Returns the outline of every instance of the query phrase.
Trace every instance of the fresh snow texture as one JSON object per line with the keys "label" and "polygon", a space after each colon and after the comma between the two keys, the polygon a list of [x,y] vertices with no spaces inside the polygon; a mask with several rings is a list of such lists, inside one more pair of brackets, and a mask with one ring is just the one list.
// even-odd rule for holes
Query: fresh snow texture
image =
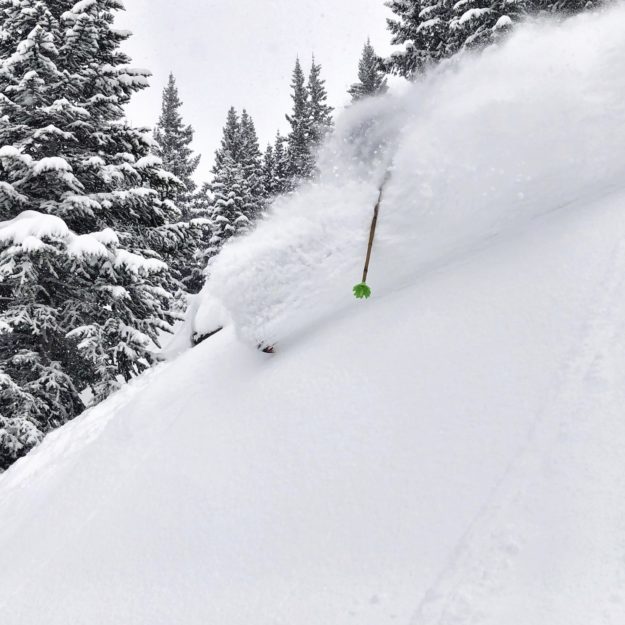
{"label": "fresh snow texture", "polygon": [[0,241],[5,243],[22,244],[27,240],[34,238],[38,239],[45,238],[65,238],[70,236],[70,232],[66,224],[61,218],[51,215],[46,215],[33,210],[28,210],[21,213],[13,219],[8,221],[0,222]]}
{"label": "fresh snow texture", "polygon": [[167,268],[166,263],[157,259],[144,257],[130,252],[126,250],[121,249],[116,252],[115,264],[118,266],[124,265],[131,273],[140,273],[142,272],[149,273],[161,271]]}
{"label": "fresh snow texture", "polygon": [[72,168],[66,160],[60,157],[46,157],[36,162],[33,167],[32,170],[33,175],[40,175],[49,171],[57,171],[72,172]]}
{"label": "fresh snow texture", "polygon": [[[623,6],[606,13],[578,18],[561,27],[534,26],[516,34],[503,49],[469,61],[430,83],[450,122],[444,126],[424,86],[415,87],[422,99],[385,100],[353,109],[338,131],[346,136],[361,122],[399,146],[382,216],[372,275],[373,299],[351,303],[350,288],[357,281],[376,189],[392,150],[384,148],[373,163],[366,155],[377,141],[355,143],[363,158],[346,160],[343,151],[329,147],[322,183],[278,207],[253,235],[233,244],[212,268],[213,288],[235,319],[223,331],[129,384],[99,406],[50,435],[42,445],[0,477],[0,623],[10,625],[250,625],[622,625],[625,621],[625,418],[625,151],[613,148],[623,132],[623,103],[607,83],[623,84]],[[236,332],[254,337],[253,329],[280,330],[277,353],[268,356],[237,340]],[[229,316],[206,298],[208,317]],[[472,77],[482,89],[462,91]]]}
{"label": "fresh snow texture", "polygon": [[412,88],[402,97],[388,97],[353,107],[339,120],[334,138],[322,155],[321,181],[287,199],[276,202],[269,216],[250,237],[228,244],[211,268],[206,296],[220,301],[233,318],[239,335],[252,344],[278,342],[342,307],[354,306],[351,287],[360,281],[373,209],[386,166],[394,171],[382,204],[369,281],[375,297],[412,282],[427,269],[447,263],[459,250],[478,247],[491,237],[554,210],[565,210],[600,193],[609,193],[625,177],[625,39],[622,35],[625,11],[622,4],[609,12],[583,15],[562,24],[538,24],[520,29],[505,45],[448,66]]}
{"label": "fresh snow texture", "polygon": [[71,11],[73,13],[80,13],[85,12],[97,4],[97,0],[81,0],[75,4]]}
{"label": "fresh snow texture", "polygon": [[79,257],[86,256],[104,257],[108,256],[109,252],[107,248],[91,234],[87,234],[85,235],[79,235],[72,237],[67,247],[68,251],[71,255]]}

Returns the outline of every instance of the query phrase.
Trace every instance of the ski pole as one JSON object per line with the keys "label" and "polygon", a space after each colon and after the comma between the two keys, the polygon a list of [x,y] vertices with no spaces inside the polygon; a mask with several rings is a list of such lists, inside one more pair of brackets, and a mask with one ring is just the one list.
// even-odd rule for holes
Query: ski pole
{"label": "ski pole", "polygon": [[389,167],[386,172],[385,176],[380,186],[379,191],[378,198],[374,208],[373,218],[371,224],[367,251],[362,280],[362,282],[353,287],[353,293],[357,299],[368,299],[371,295],[371,289],[367,284],[367,280],[372,252],[380,209],[385,188],[391,176],[391,171]]}

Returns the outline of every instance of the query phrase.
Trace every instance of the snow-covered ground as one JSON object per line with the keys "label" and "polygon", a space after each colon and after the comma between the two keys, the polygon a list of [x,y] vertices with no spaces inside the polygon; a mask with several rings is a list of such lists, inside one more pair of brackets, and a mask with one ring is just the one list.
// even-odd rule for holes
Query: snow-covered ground
{"label": "snow-covered ground", "polygon": [[[350,113],[339,129],[339,137],[373,116],[381,136],[391,136],[398,149],[374,257],[373,298],[365,303],[350,300],[350,288],[358,279],[373,196],[389,151],[384,149],[376,162],[346,158],[346,151],[371,147],[328,148],[322,183],[281,205],[252,236],[231,246],[215,266],[204,301],[208,311],[231,320],[223,332],[155,369],[59,431],[0,478],[0,622],[4,625],[319,625],[622,625],[625,621],[625,257],[625,9],[622,5],[604,14],[585,16],[562,26],[534,25],[515,35],[503,49],[463,63],[402,97],[369,104]],[[248,343],[268,339],[279,341],[276,355],[261,354]]]}

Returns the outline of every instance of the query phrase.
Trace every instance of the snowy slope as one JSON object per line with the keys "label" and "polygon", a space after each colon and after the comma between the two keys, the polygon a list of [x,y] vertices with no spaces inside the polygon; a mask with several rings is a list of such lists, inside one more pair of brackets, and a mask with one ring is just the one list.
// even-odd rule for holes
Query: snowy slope
{"label": "snowy slope", "polygon": [[0,614],[5,625],[88,623],[92,625],[241,624],[408,623],[422,601],[416,624],[485,623],[571,625],[624,622],[623,580],[625,423],[621,417],[625,390],[625,217],[625,195],[550,218],[422,278],[416,285],[352,311],[291,342],[278,356],[266,356],[237,343],[228,330],[139,381],[89,414],[50,436],[43,446],[0,478]]}
{"label": "snowy slope", "polygon": [[[534,84],[528,78],[523,91],[534,112],[534,138],[543,148],[556,135],[563,153],[583,156],[593,176],[579,169],[565,180],[561,154],[544,153],[522,191],[536,200],[523,211],[510,199],[510,212],[441,214],[441,231],[426,251],[409,254],[417,227],[392,199],[376,257],[378,296],[367,302],[343,301],[337,294],[357,280],[340,275],[358,256],[346,233],[355,221],[368,221],[336,195],[333,212],[347,214],[342,249],[332,228],[311,273],[307,227],[320,227],[311,215],[294,212],[291,222],[280,210],[248,240],[232,246],[213,276],[213,298],[229,309],[233,324],[206,342],[159,367],[59,431],[0,478],[0,622],[4,625],[295,625],[381,625],[621,625],[625,620],[625,419],[625,156],[612,141],[623,134],[623,109],[610,86],[597,91],[595,107],[570,105],[571,119],[588,110],[585,124],[560,133],[557,101],[546,114],[536,103],[547,79],[540,72]],[[625,19],[622,6],[604,16],[583,18],[562,29],[537,26],[525,33],[542,55],[550,37],[566,56],[574,39],[604,46],[582,70],[572,63],[583,94],[611,73],[623,80],[620,36]],[[275,356],[262,355],[236,336],[252,340],[265,305],[274,307],[287,328]],[[276,266],[261,229],[277,235],[279,219],[296,238],[291,249],[274,240],[286,269],[276,276],[276,291],[262,271]],[[237,287],[255,280],[262,297],[233,301],[237,290],[226,288],[227,271],[239,270],[234,249],[253,263],[251,273],[229,274]],[[394,193],[407,197],[414,177],[397,161]],[[498,185],[481,169],[493,197],[505,200],[508,177]],[[448,151],[450,181],[469,153]],[[415,217],[434,234],[437,215],[433,209]],[[314,309],[299,281],[318,290],[322,306]],[[510,106],[517,111],[517,77],[509,75]],[[331,199],[334,187],[324,184],[312,191]],[[337,261],[335,274],[323,264],[323,251]],[[561,73],[567,64],[558,56],[553,62]],[[570,91],[563,90],[561,105],[569,103]],[[396,279],[399,257],[406,268]],[[490,54],[481,63],[497,64]]]}

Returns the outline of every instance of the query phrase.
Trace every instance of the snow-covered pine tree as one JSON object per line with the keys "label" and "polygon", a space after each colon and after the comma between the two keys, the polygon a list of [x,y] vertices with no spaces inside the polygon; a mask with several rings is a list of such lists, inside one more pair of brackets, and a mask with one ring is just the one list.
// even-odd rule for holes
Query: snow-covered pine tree
{"label": "snow-covered pine tree", "polygon": [[174,275],[180,282],[182,290],[194,293],[198,287],[197,275],[201,268],[195,265],[199,260],[198,250],[202,248],[210,237],[208,219],[198,219],[193,210],[197,186],[193,177],[202,156],[194,154],[191,146],[194,135],[192,126],[184,124],[180,110],[182,105],[174,75],[170,73],[167,84],[163,91],[161,113],[154,132],[154,143],[153,152],[162,160],[162,168],[174,175],[182,184],[169,190],[167,194],[160,198],[164,201],[170,200],[182,215],[182,220],[175,226],[183,238],[178,245],[166,255],[166,259]]}
{"label": "snow-covered pine tree", "polygon": [[455,54],[460,50],[489,44],[511,28],[513,24],[523,18],[532,8],[529,0],[463,0],[453,3],[442,0],[387,0],[387,5],[396,17],[387,20],[393,45],[404,46],[384,61],[385,71],[412,79],[432,65]]}
{"label": "snow-covered pine tree", "polygon": [[204,257],[209,258],[216,254],[227,239],[246,230],[260,215],[265,205],[262,158],[254,123],[250,115],[244,110],[241,115],[232,107],[228,112],[220,147],[216,152],[210,191],[212,195],[212,234],[209,246]]}
{"label": "snow-covered pine tree", "polygon": [[263,180],[266,202],[277,196],[284,193],[288,190],[288,177],[289,171],[287,139],[278,130],[274,144],[268,144],[263,159]]}
{"label": "snow-covered pine tree", "polygon": [[211,237],[203,256],[207,262],[236,231],[234,221],[243,211],[242,171],[236,169],[241,153],[241,127],[239,115],[235,108],[231,107],[227,113],[226,123],[223,129],[220,147],[216,150],[212,174],[212,180],[209,184],[209,192],[211,196]]}
{"label": "snow-covered pine tree", "polygon": [[278,131],[276,135],[274,146],[274,159],[275,163],[274,174],[274,184],[275,194],[277,195],[285,193],[288,189],[289,164],[288,157],[288,139],[285,137]]}
{"label": "snow-covered pine tree", "polygon": [[396,74],[412,79],[431,65],[439,61],[446,56],[446,38],[450,15],[451,3],[441,0],[387,0],[386,5],[397,17],[387,19],[387,24],[392,36],[392,45],[402,46],[401,50],[396,51],[384,61],[384,66],[387,73]]}
{"label": "snow-covered pine tree", "polygon": [[229,152],[224,152],[220,161],[220,166],[214,169],[214,176],[211,183],[212,201],[213,208],[211,217],[212,223],[212,235],[206,256],[208,260],[217,253],[229,238],[247,229],[252,222],[246,213],[247,198],[245,177],[242,164],[233,158]]}
{"label": "snow-covered pine tree", "polygon": [[505,33],[517,22],[524,18],[531,9],[530,0],[463,0],[453,5],[452,14],[449,24],[447,43],[447,54],[451,55],[464,48],[468,49],[493,43],[500,36]]}
{"label": "snow-covered pine tree", "polygon": [[310,178],[314,169],[310,138],[310,127],[309,94],[305,77],[299,58],[297,58],[293,73],[291,86],[292,90],[293,109],[291,114],[285,117],[292,128],[287,139],[288,171],[288,179],[286,185],[286,190],[291,190],[295,188],[299,181]]}
{"label": "snow-covered pine tree", "polygon": [[321,78],[321,65],[316,62],[313,55],[311,68],[308,80],[307,88],[309,99],[308,108],[309,120],[309,138],[311,149],[314,153],[333,126],[333,117],[332,119],[333,108],[327,104],[328,95],[325,84],[325,80]]}
{"label": "snow-covered pine tree", "polygon": [[180,110],[182,104],[174,75],[170,73],[167,84],[163,91],[161,113],[154,132],[155,145],[154,153],[161,158],[163,168],[173,174],[182,182],[182,186],[176,190],[171,199],[182,212],[184,217],[189,217],[189,205],[197,186],[193,179],[193,175],[199,164],[201,156],[194,154],[191,145],[193,141],[194,131],[191,125],[184,124]]}
{"label": "snow-covered pine tree", "polygon": [[241,149],[240,158],[245,184],[245,199],[244,212],[250,221],[257,219],[261,214],[265,206],[265,192],[263,180],[263,174],[262,153],[260,149],[254,121],[244,108],[240,120],[240,141]]}
{"label": "snow-covered pine tree", "polygon": [[363,48],[358,68],[358,81],[351,85],[348,91],[352,98],[352,103],[365,98],[383,94],[388,91],[387,79],[381,65],[380,59],[376,54],[369,38]]}
{"label": "snow-covered pine tree", "polygon": [[287,173],[284,191],[288,192],[294,190],[301,182],[311,179],[315,173],[315,152],[333,125],[332,114],[333,108],[327,104],[327,92],[324,81],[321,77],[321,66],[315,62],[314,56],[307,83],[299,58],[297,58],[291,82],[293,107],[292,111],[286,118],[291,127],[286,143]]}
{"label": "snow-covered pine tree", "polygon": [[534,9],[539,12],[560,13],[569,15],[594,8],[605,3],[605,0],[533,0],[532,5]]}
{"label": "snow-covered pine tree", "polygon": [[211,214],[212,199],[210,192],[210,183],[204,182],[194,194],[191,203],[191,215],[192,219],[209,219]]}
{"label": "snow-covered pine tree", "polygon": [[[84,409],[77,387],[67,370],[76,367],[76,373],[83,373],[87,381],[91,376],[90,365],[76,354],[77,342],[67,339],[66,334],[70,326],[65,324],[64,315],[72,312],[68,303],[80,302],[80,289],[90,286],[80,280],[81,274],[89,272],[83,257],[72,255],[63,235],[68,231],[63,221],[31,211],[24,211],[14,220],[3,222],[0,232],[0,472],[41,440],[47,431],[64,423]],[[12,196],[12,188],[2,183],[2,208],[15,201],[27,201],[26,197]],[[2,169],[20,169],[16,160],[7,158],[8,150],[2,149]]]}
{"label": "snow-covered pine tree", "polygon": [[266,198],[271,198],[275,196],[277,188],[276,177],[276,164],[273,145],[268,144],[263,156],[262,175],[264,194]]}
{"label": "snow-covered pine tree", "polygon": [[31,448],[45,433],[73,417],[84,408],[79,394],[89,387],[97,401],[119,386],[119,378],[126,379],[146,368],[154,360],[152,346],[173,320],[170,307],[172,279],[158,252],[176,245],[180,234],[172,224],[179,216],[171,204],[160,199],[160,193],[179,184],[150,152],[151,140],[146,129],[135,129],[123,121],[123,108],[133,93],[147,86],[147,73],[129,67],[130,59],[118,49],[129,34],[112,28],[115,12],[122,8],[120,0],[92,0],[86,1],[0,0],[0,246],[0,467],[4,467]]}
{"label": "snow-covered pine tree", "polygon": [[223,131],[220,146],[215,153],[215,159],[213,173],[221,167],[224,159],[228,156],[238,162],[241,156],[241,124],[239,116],[235,108],[231,107],[228,112],[226,122]]}
{"label": "snow-covered pine tree", "polygon": [[205,276],[204,272],[211,254],[212,245],[211,241],[213,233],[213,200],[210,190],[210,184],[205,182],[193,194],[190,205],[190,223],[195,226],[201,234],[195,239],[196,247],[192,261],[189,263],[190,269],[189,275],[184,278],[184,285],[188,293],[199,293],[205,281]]}

